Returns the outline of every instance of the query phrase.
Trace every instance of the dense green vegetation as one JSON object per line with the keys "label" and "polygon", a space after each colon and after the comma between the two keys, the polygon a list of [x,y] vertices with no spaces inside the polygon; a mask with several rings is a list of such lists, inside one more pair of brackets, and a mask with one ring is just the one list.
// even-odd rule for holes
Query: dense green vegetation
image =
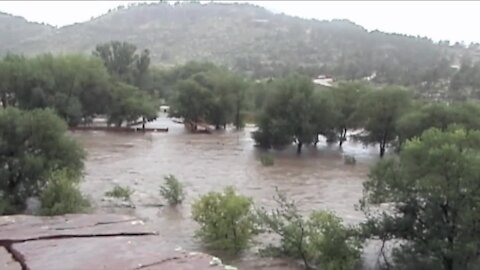
{"label": "dense green vegetation", "polygon": [[[444,130],[450,126],[461,126],[469,130],[475,130],[480,128],[480,105],[475,101],[451,101],[447,102],[439,101],[430,102],[420,98],[415,98],[412,90],[392,85],[386,86],[380,86],[363,82],[342,82],[332,88],[316,88],[309,78],[296,75],[291,76],[261,84],[256,90],[254,96],[255,102],[261,99],[256,119],[258,130],[253,133],[253,137],[259,146],[267,148],[283,148],[295,142],[299,154],[304,145],[317,145],[319,135],[326,137],[327,142],[339,141],[340,148],[347,139],[347,132],[357,132],[352,137],[361,141],[365,144],[379,145],[379,156],[383,157],[389,146],[399,151],[405,141],[420,135],[426,130],[432,127],[436,127]],[[257,105],[251,104],[252,109]]]}
{"label": "dense green vegetation", "polygon": [[0,165],[0,196],[7,206],[5,208],[5,213],[23,212],[27,198],[34,196],[39,196],[48,183],[52,173],[58,170],[66,170],[64,178],[74,181],[80,176],[83,166],[84,153],[82,148],[71,138],[65,134],[67,125],[49,109],[38,109],[31,111],[21,111],[15,108],[0,109]]}
{"label": "dense green vegetation", "polygon": [[251,242],[252,238],[257,232],[255,220],[252,207],[252,199],[241,195],[236,194],[235,190],[231,187],[226,187],[223,193],[215,192],[211,192],[203,196],[192,205],[192,218],[202,226],[197,232],[197,236],[201,238],[207,245],[213,248],[234,252],[239,252],[247,248]]}
{"label": "dense green vegetation", "polygon": [[141,91],[135,87],[115,80],[111,77],[103,64],[98,58],[81,55],[65,55],[55,56],[48,54],[30,58],[14,55],[7,55],[0,63],[0,99],[4,108],[11,106],[26,110],[38,108],[52,108],[71,126],[76,126],[81,123],[89,123],[97,115],[107,115],[109,122],[114,123],[118,126],[125,122],[132,122],[141,117],[152,119],[156,117],[157,107],[147,93]]}
{"label": "dense green vegetation", "polygon": [[48,181],[45,187],[40,194],[41,208],[41,215],[59,215],[71,213],[85,212],[90,206],[90,202],[83,196],[78,187],[78,179],[72,179],[66,170],[53,172]]}
{"label": "dense green vegetation", "polygon": [[[396,269],[442,269],[446,270],[465,269],[478,269],[480,246],[479,248],[480,235],[477,230],[480,219],[479,211],[479,196],[480,184],[479,180],[480,135],[479,131],[466,131],[462,129],[451,129],[443,132],[438,129],[429,129],[420,136],[406,143],[398,159],[383,160],[372,169],[369,180],[364,184],[365,194],[363,208],[369,220],[363,225],[368,238],[376,238],[384,241],[401,240],[402,244],[394,246],[393,261],[386,261],[387,265],[393,264]],[[390,210],[380,210],[370,205],[389,202]]]}
{"label": "dense green vegetation", "polygon": [[191,122],[195,125],[200,122],[207,123],[213,125],[218,129],[232,123],[239,129],[243,126],[243,115],[245,108],[245,104],[246,90],[248,86],[245,79],[221,68],[207,63],[197,63],[193,62],[166,74],[171,78],[176,78],[176,80],[171,98],[171,115],[183,118],[185,122]]}

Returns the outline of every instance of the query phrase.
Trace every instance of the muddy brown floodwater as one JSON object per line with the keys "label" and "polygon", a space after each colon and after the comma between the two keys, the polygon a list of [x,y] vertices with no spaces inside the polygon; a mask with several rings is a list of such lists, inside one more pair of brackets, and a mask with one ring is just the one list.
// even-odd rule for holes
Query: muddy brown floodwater
{"label": "muddy brown floodwater", "polygon": [[[171,249],[179,247],[189,250],[205,251],[200,243],[193,237],[198,225],[191,219],[190,208],[192,202],[200,196],[210,191],[220,191],[227,186],[232,185],[242,194],[253,197],[256,205],[270,207],[275,205],[272,199],[276,187],[290,198],[296,201],[300,209],[305,213],[317,209],[324,209],[333,211],[348,223],[357,223],[363,219],[363,214],[354,209],[362,193],[362,183],[366,178],[369,166],[377,159],[377,149],[364,146],[358,143],[346,143],[341,151],[336,144],[330,146],[321,141],[317,148],[305,147],[301,156],[296,156],[294,146],[281,151],[273,151],[275,158],[275,166],[265,168],[258,159],[262,151],[254,147],[254,143],[251,137],[252,127],[248,127],[241,131],[232,130],[210,134],[188,134],[182,126],[163,117],[147,125],[151,127],[169,127],[169,133],[109,133],[98,131],[77,131],[72,134],[85,147],[87,155],[85,179],[82,183],[82,191],[89,195],[96,206],[96,211],[132,214],[147,220],[157,229]],[[163,182],[163,176],[173,174],[184,184],[187,194],[184,203],[176,208],[154,206],[165,203],[159,193],[159,187]],[[298,269],[294,265],[257,257],[253,249],[235,258],[227,258],[228,262],[242,269]],[[115,184],[130,187],[134,192],[131,199],[137,207],[133,209],[106,207],[102,200],[106,191],[111,190]],[[343,154],[355,155],[358,163],[354,166],[344,165]]]}

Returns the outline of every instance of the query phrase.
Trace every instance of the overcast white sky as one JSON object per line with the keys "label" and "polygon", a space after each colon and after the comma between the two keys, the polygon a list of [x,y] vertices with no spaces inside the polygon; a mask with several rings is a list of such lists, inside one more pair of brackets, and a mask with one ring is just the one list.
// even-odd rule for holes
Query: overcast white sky
{"label": "overcast white sky", "polygon": [[[375,1],[341,1],[329,2],[323,1],[319,2],[307,1],[236,1],[240,2],[248,2],[263,6],[273,11],[306,18],[329,19],[341,18],[350,20],[370,30],[378,29],[382,31],[408,34],[413,35],[427,36],[435,40],[447,39],[453,41],[480,42],[480,32],[478,28],[480,24],[480,2],[442,1],[413,1],[399,2],[387,1],[383,2]],[[119,5],[125,5],[135,1],[0,1],[0,11],[22,16],[30,21],[43,22],[57,26],[61,26],[88,20],[92,17],[98,16]]]}

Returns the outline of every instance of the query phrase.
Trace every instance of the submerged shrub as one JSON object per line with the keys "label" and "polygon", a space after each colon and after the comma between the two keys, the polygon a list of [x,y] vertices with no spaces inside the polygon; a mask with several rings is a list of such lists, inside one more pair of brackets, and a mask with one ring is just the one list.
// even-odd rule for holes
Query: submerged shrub
{"label": "submerged shrub", "polygon": [[273,166],[274,164],[274,158],[272,154],[267,153],[260,155],[260,160],[263,166]]}
{"label": "submerged shrub", "polygon": [[224,189],[223,193],[211,192],[203,196],[192,205],[192,215],[194,220],[199,223],[201,227],[195,235],[200,238],[209,246],[213,248],[229,251],[238,252],[246,248],[257,231],[255,219],[252,209],[252,202],[251,198],[236,194],[235,190],[231,186]]}
{"label": "submerged shrub", "polygon": [[280,207],[270,212],[263,209],[258,210],[258,217],[261,224],[267,231],[275,233],[281,237],[279,246],[270,246],[261,251],[263,254],[275,256],[286,256],[303,260],[306,269],[339,270],[343,270],[354,269],[361,255],[361,243],[355,236],[355,232],[343,225],[341,219],[337,217],[332,213],[324,211],[315,211],[310,214],[309,218],[303,218],[293,202],[288,202],[285,196],[277,192],[277,197],[274,197]]}
{"label": "submerged shrub", "polygon": [[0,215],[2,215],[6,213],[8,208],[8,201],[2,196],[4,195],[0,195]]}
{"label": "submerged shrub", "polygon": [[349,155],[345,155],[344,158],[344,163],[347,165],[355,165],[356,163],[356,158],[353,156]]}
{"label": "submerged shrub", "polygon": [[66,171],[62,170],[53,173],[49,179],[44,189],[42,190],[40,198],[41,206],[41,215],[59,215],[71,213],[85,212],[90,206],[89,202],[78,189],[78,181],[71,179]]}
{"label": "submerged shrub", "polygon": [[167,200],[170,205],[175,205],[179,204],[183,201],[185,196],[182,183],[180,183],[176,177],[172,175],[169,175],[164,177],[165,183],[164,185],[160,187],[160,194]]}
{"label": "submerged shrub", "polygon": [[106,196],[111,197],[117,198],[121,199],[125,201],[130,201],[130,198],[134,191],[127,187],[122,187],[118,185],[116,185],[112,190],[105,193]]}

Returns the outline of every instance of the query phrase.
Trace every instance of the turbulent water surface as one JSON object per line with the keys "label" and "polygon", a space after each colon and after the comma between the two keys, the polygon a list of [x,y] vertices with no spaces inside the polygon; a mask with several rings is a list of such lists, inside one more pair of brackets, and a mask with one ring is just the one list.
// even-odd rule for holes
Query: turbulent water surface
{"label": "turbulent water surface", "polygon": [[[73,136],[79,140],[88,153],[85,178],[82,184],[82,191],[89,195],[97,207],[97,212],[115,212],[133,214],[149,221],[164,238],[166,244],[173,249],[180,247],[189,250],[203,250],[201,244],[193,238],[197,224],[191,220],[190,205],[199,196],[210,191],[219,191],[230,185],[235,187],[239,193],[253,197],[257,206],[274,207],[273,195],[276,187],[290,198],[296,201],[299,207],[304,213],[316,209],[325,209],[333,211],[348,223],[357,223],[363,219],[363,214],[354,209],[362,194],[362,183],[366,178],[368,168],[377,158],[377,148],[365,148],[362,144],[346,143],[341,150],[335,145],[330,145],[320,142],[317,148],[306,146],[301,156],[296,156],[294,146],[280,152],[274,150],[275,166],[265,168],[259,161],[260,150],[255,148],[251,135],[253,128],[247,128],[241,131],[227,131],[210,134],[190,134],[185,131],[183,125],[176,124],[165,118],[161,118],[153,123],[148,123],[150,127],[169,127],[169,133],[110,133],[95,131],[74,132]],[[164,203],[159,193],[159,186],[164,182],[163,177],[171,173],[184,183],[187,196],[183,204],[175,208],[157,206]],[[242,269],[294,269],[294,265],[283,262],[257,258],[252,250],[228,261]],[[102,201],[105,192],[112,189],[115,184],[130,187],[134,192],[131,199],[137,207],[133,209],[110,207]],[[354,166],[344,165],[343,154],[355,155],[358,163]]]}

